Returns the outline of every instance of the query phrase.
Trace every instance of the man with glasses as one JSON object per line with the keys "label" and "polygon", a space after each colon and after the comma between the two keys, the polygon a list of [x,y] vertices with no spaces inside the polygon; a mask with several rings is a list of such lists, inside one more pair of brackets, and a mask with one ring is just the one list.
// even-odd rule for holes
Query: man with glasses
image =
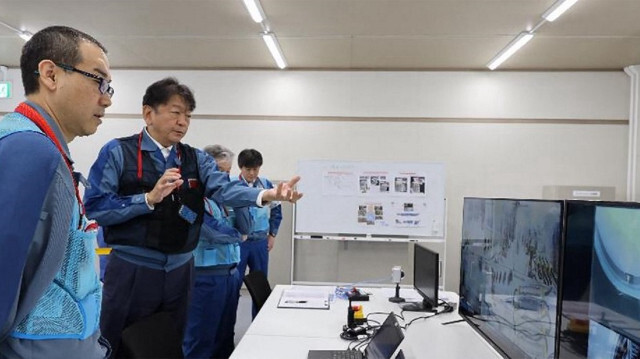
{"label": "man with glasses", "polygon": [[109,81],[103,77],[84,71],[78,69],[70,65],[58,63],[56,63],[56,67],[57,66],[68,71],[71,71],[79,73],[93,80],[98,83],[98,88],[101,94],[107,94],[111,98],[114,93],[114,89],[110,85]]}
{"label": "man with glasses", "polygon": [[77,187],[82,175],[75,173],[67,144],[77,137],[95,134],[107,107],[111,105],[110,71],[105,48],[91,36],[69,27],[53,26],[39,31],[23,46],[20,64],[26,100],[0,121],[0,259],[0,358],[105,358],[109,356],[108,343],[101,337],[98,323],[101,298],[101,288],[94,265],[96,224],[87,220]]}
{"label": "man with glasses", "polygon": [[193,278],[194,259],[192,251],[197,245],[204,214],[204,196],[219,204],[233,207],[260,206],[271,201],[285,200],[294,202],[302,196],[293,189],[300,177],[296,177],[275,189],[263,190],[238,186],[231,182],[227,173],[219,171],[212,157],[181,142],[189,127],[192,112],[195,108],[195,99],[191,90],[173,78],[166,78],[148,86],[142,102],[142,115],[146,125],[138,134],[110,141],[101,150],[89,173],[90,188],[85,192],[86,206],[89,217],[96,219],[104,229],[105,242],[114,248],[105,271],[101,323],[101,330],[113,346],[116,357],[125,353],[118,353],[123,329],[157,313],[170,313],[179,339],[175,345],[181,345],[187,316],[187,306]]}

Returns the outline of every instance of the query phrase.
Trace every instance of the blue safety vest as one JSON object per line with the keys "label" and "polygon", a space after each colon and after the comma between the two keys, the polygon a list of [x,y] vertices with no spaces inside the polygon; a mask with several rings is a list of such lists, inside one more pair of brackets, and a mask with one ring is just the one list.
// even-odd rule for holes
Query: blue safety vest
{"label": "blue safety vest", "polygon": [[[265,206],[263,207],[250,207],[250,211],[253,221],[253,225],[251,231],[250,237],[266,237],[268,234],[270,226],[269,222],[270,220],[270,206]],[[261,184],[262,188],[266,188],[267,181],[266,178],[258,177],[258,180]]]}
{"label": "blue safety vest", "polygon": [[[81,217],[77,200],[74,205],[72,218],[69,227],[69,237],[66,251],[61,266],[54,279],[31,311],[14,329],[9,335],[16,338],[35,340],[54,339],[85,339],[94,334],[99,328],[99,322],[101,299],[101,286],[94,266],[95,256],[95,245],[97,229],[89,229],[89,222],[85,216]],[[0,139],[12,133],[28,131],[38,132],[42,133],[32,121],[22,115],[15,113],[7,114],[0,124]]]}
{"label": "blue safety vest", "polygon": [[205,198],[204,217],[198,244],[194,252],[195,267],[204,267],[237,264],[240,260],[240,250],[241,234],[238,230],[234,228],[235,216],[232,210],[222,208],[213,200]]}

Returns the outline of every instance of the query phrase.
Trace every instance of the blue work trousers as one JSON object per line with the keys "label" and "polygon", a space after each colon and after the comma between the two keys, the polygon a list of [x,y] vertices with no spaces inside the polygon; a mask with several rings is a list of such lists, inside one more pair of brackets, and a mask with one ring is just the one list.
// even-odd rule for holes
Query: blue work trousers
{"label": "blue work trousers", "polygon": [[183,343],[183,351],[186,359],[206,358],[221,359],[229,358],[234,349],[235,324],[239,297],[240,278],[237,269],[233,268],[225,274],[196,274],[194,286],[189,306],[187,326]]}
{"label": "blue work trousers", "polygon": [[112,254],[105,270],[102,305],[100,320],[100,328],[103,336],[108,339],[113,349],[112,358],[118,358],[118,349],[120,345],[122,331],[128,326],[153,314],[161,312],[169,312],[173,316],[177,331],[181,337],[184,333],[187,316],[188,299],[193,281],[193,259],[181,266],[169,272],[153,269],[132,263]]}

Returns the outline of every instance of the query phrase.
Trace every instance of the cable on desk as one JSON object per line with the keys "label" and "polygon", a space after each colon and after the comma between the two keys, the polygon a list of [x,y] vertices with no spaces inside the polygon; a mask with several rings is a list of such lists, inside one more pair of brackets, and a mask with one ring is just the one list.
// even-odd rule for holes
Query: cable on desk
{"label": "cable on desk", "polygon": [[[420,316],[413,319],[407,323],[406,323],[404,328],[405,330],[414,322],[420,319],[427,319],[446,313],[452,312],[455,308],[447,302],[440,300],[441,303],[443,307],[443,309],[439,311],[434,312],[432,315],[424,316]],[[401,313],[403,319],[404,319],[403,312],[404,314],[404,310],[402,310]]]}

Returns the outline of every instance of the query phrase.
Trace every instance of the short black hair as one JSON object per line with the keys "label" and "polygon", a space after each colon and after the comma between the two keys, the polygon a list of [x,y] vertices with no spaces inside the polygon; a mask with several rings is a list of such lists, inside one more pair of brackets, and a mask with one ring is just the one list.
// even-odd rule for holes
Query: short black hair
{"label": "short black hair", "polygon": [[23,46],[20,61],[21,73],[25,94],[28,95],[39,92],[39,83],[37,73],[39,63],[43,60],[50,60],[57,64],[65,64],[74,66],[83,61],[79,49],[80,41],[87,41],[96,45],[106,54],[107,52],[106,48],[94,38],[87,34],[71,27],[61,26],[52,26],[39,31]]}
{"label": "short black hair", "polygon": [[172,96],[179,95],[186,103],[189,111],[193,111],[196,107],[195,100],[192,90],[188,86],[179,83],[177,79],[173,77],[167,77],[152,84],[148,87],[143,98],[143,106],[147,105],[155,109],[160,105],[167,104]]}
{"label": "short black hair", "polygon": [[256,168],[262,166],[263,162],[262,156],[260,152],[254,149],[244,149],[239,153],[238,158],[238,165],[241,169],[243,167],[250,168]]}

